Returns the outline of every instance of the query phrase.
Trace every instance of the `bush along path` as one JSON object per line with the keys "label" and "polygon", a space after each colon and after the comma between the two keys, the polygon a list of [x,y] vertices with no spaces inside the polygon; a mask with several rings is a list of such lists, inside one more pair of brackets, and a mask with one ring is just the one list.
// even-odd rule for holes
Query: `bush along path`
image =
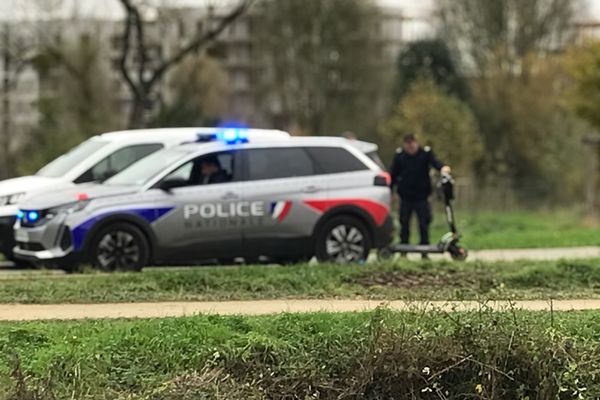
{"label": "bush along path", "polygon": [[511,312],[497,313],[484,309],[471,313],[398,313],[383,309],[367,313],[331,314],[285,314],[263,317],[223,317],[209,316],[154,320],[133,320],[0,324],[0,398],[13,400],[88,399],[137,399],[160,400],[223,399],[458,399],[600,399],[600,312],[546,313]]}

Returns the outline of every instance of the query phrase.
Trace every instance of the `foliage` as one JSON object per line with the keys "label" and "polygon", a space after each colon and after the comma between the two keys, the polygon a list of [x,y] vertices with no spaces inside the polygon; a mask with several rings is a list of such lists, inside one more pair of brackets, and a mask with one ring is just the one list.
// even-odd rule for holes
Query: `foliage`
{"label": "foliage", "polygon": [[527,72],[527,57],[532,53],[543,53],[552,52],[572,39],[572,26],[578,7],[578,1],[568,0],[530,0],[526,1],[516,0],[488,1],[472,0],[437,0],[438,10],[441,22],[439,28],[440,36],[446,39],[461,61],[464,70],[477,77],[489,76],[488,68],[499,68],[505,73],[518,75]]}
{"label": "foliage", "polygon": [[584,119],[597,129],[600,129],[600,115],[597,110],[600,104],[600,67],[600,42],[591,41],[584,44],[583,46],[571,48],[568,54],[566,61],[567,68],[573,82],[573,87],[568,98],[570,106]]}
{"label": "foliage", "polygon": [[[259,51],[264,57],[270,71],[262,76],[260,97],[267,112],[273,115],[275,124],[299,133],[335,135],[348,130],[354,131],[361,137],[368,136],[375,125],[381,109],[381,83],[390,72],[377,61],[381,58],[377,45],[379,37],[375,28],[377,11],[371,0],[290,0],[286,1],[265,0],[257,13],[256,25]],[[278,104],[277,108],[271,109],[273,103]]]}
{"label": "foliage", "polygon": [[7,278],[0,280],[0,303],[89,303],[163,301],[202,301],[301,298],[309,299],[328,298],[363,298],[385,300],[401,299],[410,300],[511,299],[600,298],[600,260],[593,260],[561,261],[476,262],[459,264],[447,261],[419,262],[400,260],[369,264],[365,266],[316,265],[304,264],[287,267],[272,266],[216,267],[164,270],[148,270],[141,274],[95,274],[65,277],[37,275],[26,278]]}
{"label": "foliage", "polygon": [[151,126],[162,127],[175,127],[206,126],[213,125],[225,115],[226,104],[228,89],[228,78],[219,63],[207,57],[190,57],[176,68],[170,81],[170,97],[150,123]]}
{"label": "foliage", "polygon": [[0,392],[3,398],[17,400],[66,398],[167,400],[172,399],[423,399],[571,399],[596,398],[600,395],[598,334],[599,312],[551,314],[518,312],[492,313],[483,306],[480,312],[451,314],[436,312],[395,313],[382,309],[370,313],[283,315],[263,317],[229,317],[207,316],[158,320],[19,323],[0,325]]}
{"label": "foliage", "polygon": [[38,105],[40,113],[40,123],[31,131],[24,153],[28,156],[20,158],[19,171],[23,174],[33,173],[45,164],[91,136],[114,129],[119,125],[118,115],[115,111],[116,99],[111,91],[108,73],[102,68],[100,60],[105,56],[101,49],[101,45],[91,34],[81,35],[76,43],[63,45],[59,48],[46,48],[39,53],[35,61],[35,66],[40,77],[41,95]]}
{"label": "foliage", "polygon": [[408,133],[414,133],[420,138],[422,143],[432,146],[437,156],[446,163],[454,167],[461,175],[472,175],[472,166],[481,156],[482,147],[475,118],[467,105],[456,98],[450,95],[430,81],[419,81],[413,85],[397,107],[395,112],[383,126],[382,133],[390,142],[401,143],[402,136]]}
{"label": "foliage", "polygon": [[489,185],[497,184],[496,179],[506,178],[517,194],[524,200],[554,199],[564,201],[582,197],[584,176],[584,161],[578,155],[584,150],[581,140],[587,129],[565,106],[563,101],[568,83],[561,57],[543,57],[531,56],[526,60],[531,69],[527,75],[515,76],[489,70],[489,77],[472,82],[476,111],[483,135],[487,155],[480,168],[488,173],[484,182]]}
{"label": "foliage", "polygon": [[409,43],[399,56],[398,65],[398,80],[396,92],[397,98],[400,99],[408,93],[414,83],[423,80],[431,80],[438,86],[446,90],[449,94],[457,97],[462,100],[467,100],[468,96],[467,82],[460,74],[449,49],[446,43],[440,39],[424,39]]}
{"label": "foliage", "polygon": [[440,18],[439,31],[461,63],[461,70],[470,77],[471,103],[481,130],[486,156],[477,167],[480,187],[493,188],[498,187],[511,188],[521,204],[539,205],[541,199],[562,202],[579,199],[583,191],[583,164],[579,155],[582,150],[581,138],[585,128],[562,102],[568,82],[557,51],[570,43],[573,38],[571,27],[578,9],[579,1],[565,0],[498,1],[460,0],[437,0]]}

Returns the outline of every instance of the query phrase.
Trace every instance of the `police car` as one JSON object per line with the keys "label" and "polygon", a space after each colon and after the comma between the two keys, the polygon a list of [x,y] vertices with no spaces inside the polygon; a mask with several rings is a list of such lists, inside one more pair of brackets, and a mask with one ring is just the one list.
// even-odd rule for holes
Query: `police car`
{"label": "police car", "polygon": [[21,259],[53,263],[65,268],[84,262],[104,271],[138,270],[147,265],[174,264],[216,259],[226,261],[241,257],[252,261],[265,257],[275,262],[287,263],[310,259],[316,254],[318,260],[344,263],[365,260],[371,249],[387,246],[392,236],[390,205],[389,175],[377,164],[374,151],[375,145],[340,138],[248,136],[246,131],[237,128],[199,134],[196,142],[159,151],[147,157],[102,184],[70,189],[29,199],[22,203],[15,226],[15,255]]}
{"label": "police car", "polygon": [[[34,175],[0,181],[0,250],[7,258],[12,259],[12,251],[15,244],[13,237],[13,227],[18,209],[18,202],[28,197],[51,190],[59,190],[63,188],[90,182],[100,182],[109,178],[122,171],[137,161],[161,149],[179,145],[185,142],[194,141],[199,132],[210,132],[215,128],[168,128],[113,132],[92,137],[62,156],[51,162]],[[285,137],[290,135],[285,132],[272,130],[266,131],[258,131],[252,130],[251,134],[269,135],[273,137]]]}

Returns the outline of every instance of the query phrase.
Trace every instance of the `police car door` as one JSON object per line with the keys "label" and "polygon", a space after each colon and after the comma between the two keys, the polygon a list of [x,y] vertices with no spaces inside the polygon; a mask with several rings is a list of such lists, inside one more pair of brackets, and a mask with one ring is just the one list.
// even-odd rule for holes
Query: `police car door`
{"label": "police car door", "polygon": [[263,212],[250,219],[244,227],[244,253],[253,256],[264,255],[282,257],[310,252],[312,231],[319,217],[312,208],[306,205],[305,201],[327,197],[327,180],[317,174],[317,169],[311,157],[303,147],[269,147],[243,150],[244,158],[244,177],[246,184],[244,191],[244,199],[258,210],[261,206]]}
{"label": "police car door", "polygon": [[[232,150],[213,153],[199,157],[185,164],[163,179],[159,186],[167,187],[168,196],[176,208],[159,221],[155,231],[159,244],[160,258],[183,260],[187,261],[240,256],[242,233],[241,235],[239,216],[251,211],[241,206],[240,182],[237,178],[239,171],[239,153]],[[168,190],[169,184],[175,187]]]}

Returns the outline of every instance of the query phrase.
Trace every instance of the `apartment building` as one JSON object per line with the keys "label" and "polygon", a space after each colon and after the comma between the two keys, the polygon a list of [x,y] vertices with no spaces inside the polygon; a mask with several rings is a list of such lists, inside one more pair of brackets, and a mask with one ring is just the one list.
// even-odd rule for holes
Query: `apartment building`
{"label": "apartment building", "polygon": [[[245,121],[254,125],[267,125],[271,116],[264,115],[256,107],[256,83],[258,78],[266,72],[264,62],[256,53],[257,46],[252,14],[243,18],[227,29],[207,52],[212,57],[219,60],[228,77],[229,91],[227,95],[227,118]],[[45,40],[56,40],[64,42],[79,39],[87,35],[102,45],[102,66],[110,78],[111,89],[117,99],[116,109],[125,115],[133,97],[121,76],[119,68],[119,57],[121,53],[123,27],[121,21],[111,19],[76,18],[68,20],[58,20],[42,21],[43,27],[25,34],[32,36],[31,41],[39,45]],[[208,32],[225,14],[226,10],[213,8],[160,8],[148,18],[149,23],[146,29],[147,45],[150,49],[152,62],[157,62],[170,56],[190,37],[200,32]],[[10,105],[10,122],[16,129],[26,129],[35,124],[38,118],[37,103],[40,96],[51,96],[55,83],[51,78],[41,82],[39,74],[31,65],[25,65],[20,72],[14,89],[4,95],[4,102]],[[393,69],[404,39],[402,10],[382,6],[378,23],[374,29],[379,29],[381,39],[380,50],[382,66]],[[170,78],[168,73],[159,84],[155,94],[147,108],[148,113],[154,113],[163,101],[168,101],[172,95],[167,84]],[[3,25],[12,32],[19,32],[21,24],[7,22]],[[135,71],[138,60],[133,59],[128,67]],[[0,83],[7,74],[0,64]],[[0,111],[0,127],[4,117]]]}

